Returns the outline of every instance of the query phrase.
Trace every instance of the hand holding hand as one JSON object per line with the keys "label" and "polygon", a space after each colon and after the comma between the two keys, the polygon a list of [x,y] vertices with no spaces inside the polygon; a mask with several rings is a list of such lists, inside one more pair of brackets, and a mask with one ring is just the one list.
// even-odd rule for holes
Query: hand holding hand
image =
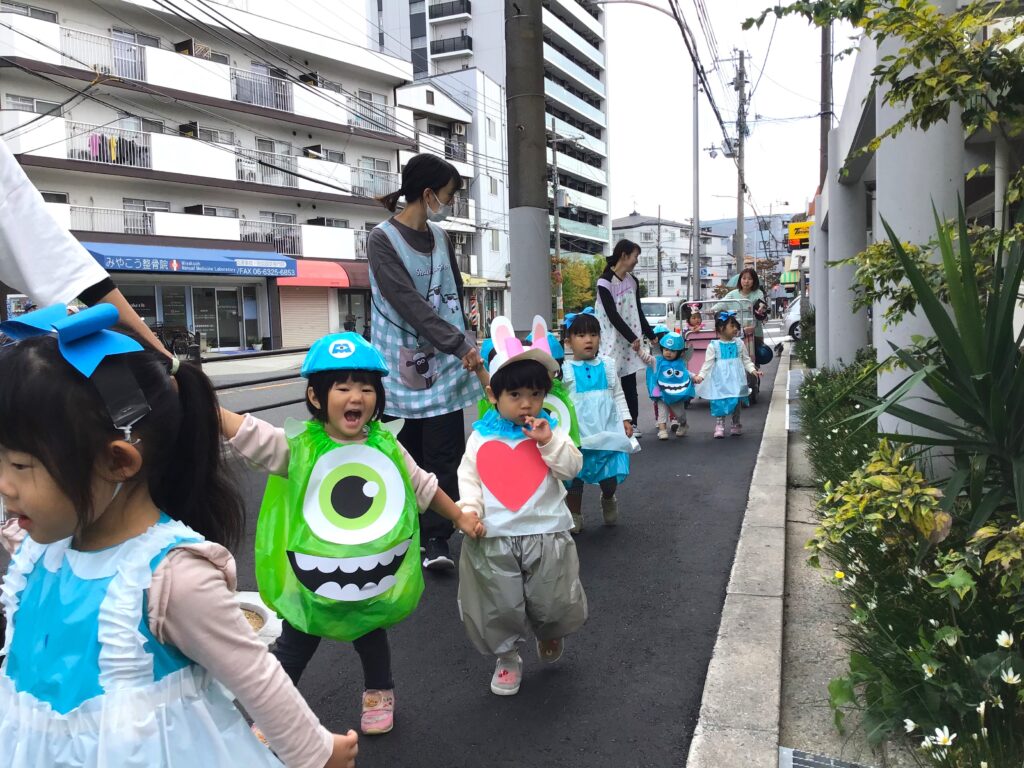
{"label": "hand holding hand", "polygon": [[640,338],[636,338],[631,344],[631,348],[636,352],[639,352],[641,344]]}
{"label": "hand holding hand", "polygon": [[693,381],[697,384],[699,384],[703,381],[703,377],[699,375],[694,375],[693,377]]}
{"label": "hand holding hand", "polygon": [[527,417],[523,429],[524,434],[528,437],[534,440],[543,446],[548,444],[552,438],[553,434],[550,425],[546,420],[535,417]]}
{"label": "hand holding hand", "polygon": [[333,751],[324,768],[355,768],[356,764],[355,759],[358,752],[358,734],[351,729],[344,735],[333,734]]}
{"label": "hand holding hand", "polygon": [[478,350],[473,347],[462,359],[462,364],[465,370],[470,371],[476,371],[482,364],[482,360]]}
{"label": "hand holding hand", "polygon": [[459,530],[469,537],[475,539],[481,538],[485,535],[486,531],[476,512],[464,512],[456,523]]}
{"label": "hand holding hand", "polygon": [[627,438],[632,438],[633,434],[633,426],[630,420],[624,420],[624,427],[625,433]]}
{"label": "hand holding hand", "polygon": [[763,375],[763,371],[762,372],[760,369],[756,370],[755,370],[754,374],[757,378],[761,378]]}

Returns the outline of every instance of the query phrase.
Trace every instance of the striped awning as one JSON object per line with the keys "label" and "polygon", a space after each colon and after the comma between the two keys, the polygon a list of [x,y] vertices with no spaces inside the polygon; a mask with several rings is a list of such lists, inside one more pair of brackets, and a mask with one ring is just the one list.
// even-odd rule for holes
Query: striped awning
{"label": "striped awning", "polygon": [[781,274],[779,281],[782,285],[792,285],[799,284],[801,280],[801,273],[798,271],[786,271]]}

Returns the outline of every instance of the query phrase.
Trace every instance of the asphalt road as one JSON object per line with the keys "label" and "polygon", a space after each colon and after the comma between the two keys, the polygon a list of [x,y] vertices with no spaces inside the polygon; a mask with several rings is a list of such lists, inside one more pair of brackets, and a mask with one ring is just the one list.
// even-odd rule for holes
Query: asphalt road
{"label": "asphalt road", "polygon": [[[389,735],[361,738],[360,768],[605,768],[683,766],[697,717],[706,670],[715,639],[728,578],[767,409],[767,397],[744,413],[744,436],[714,441],[707,403],[698,401],[689,409],[690,436],[657,442],[649,400],[641,395],[642,452],[634,458],[631,476],[619,490],[620,526],[602,527],[596,487],[586,489],[587,529],[577,539],[583,582],[590,604],[590,619],[581,631],[567,640],[565,656],[554,665],[541,665],[532,647],[524,649],[524,682],[517,697],[497,697],[488,690],[494,659],[479,655],[467,641],[456,610],[456,572],[426,575],[427,588],[415,614],[390,632],[396,688],[396,727]],[[362,680],[358,657],[349,645],[325,641],[307,669],[299,688],[327,727],[336,731],[358,726]],[[254,472],[240,469],[249,515],[249,537],[238,555],[239,589],[256,589],[252,561],[252,537],[264,479]],[[236,411],[303,396],[301,382],[223,392],[223,404]],[[286,416],[306,418],[302,405],[266,411],[259,415],[280,426]],[[762,389],[770,393],[777,365],[766,366]]]}

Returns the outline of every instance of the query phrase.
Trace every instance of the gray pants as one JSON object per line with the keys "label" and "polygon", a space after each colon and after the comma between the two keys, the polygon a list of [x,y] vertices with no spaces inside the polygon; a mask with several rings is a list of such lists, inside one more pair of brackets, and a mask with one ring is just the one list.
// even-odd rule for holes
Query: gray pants
{"label": "gray pants", "polygon": [[586,596],[579,578],[579,565],[575,544],[568,532],[464,540],[459,561],[460,576],[458,598],[461,616],[469,638],[476,648],[485,655],[499,655],[510,651],[526,641],[531,633],[539,640],[551,640],[561,638],[579,629],[587,619],[588,611]]}

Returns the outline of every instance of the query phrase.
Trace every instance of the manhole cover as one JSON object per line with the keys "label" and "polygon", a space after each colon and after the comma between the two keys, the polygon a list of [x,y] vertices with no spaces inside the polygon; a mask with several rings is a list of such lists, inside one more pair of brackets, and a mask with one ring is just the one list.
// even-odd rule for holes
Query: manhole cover
{"label": "manhole cover", "polygon": [[780,747],[779,756],[779,768],[872,768],[863,764],[854,763],[824,756],[810,754],[802,751],[784,747]]}

